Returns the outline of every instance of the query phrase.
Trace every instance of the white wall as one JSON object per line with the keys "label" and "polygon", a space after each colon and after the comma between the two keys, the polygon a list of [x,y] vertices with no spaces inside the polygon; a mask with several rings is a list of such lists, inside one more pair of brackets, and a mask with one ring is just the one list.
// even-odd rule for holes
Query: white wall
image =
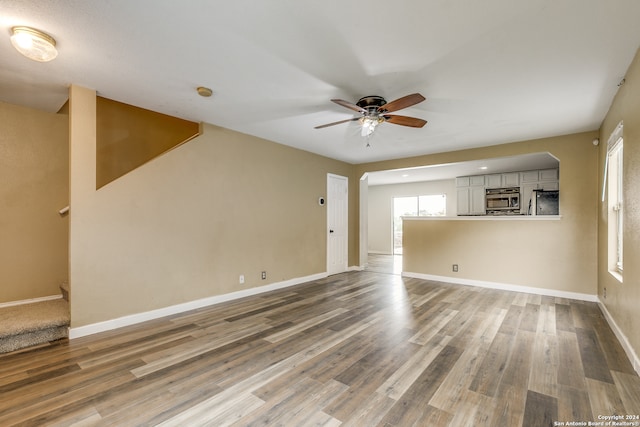
{"label": "white wall", "polygon": [[432,181],[402,184],[370,186],[368,193],[368,249],[370,253],[392,254],[393,250],[392,232],[393,220],[393,197],[446,194],[446,216],[457,216],[455,179],[450,180]]}

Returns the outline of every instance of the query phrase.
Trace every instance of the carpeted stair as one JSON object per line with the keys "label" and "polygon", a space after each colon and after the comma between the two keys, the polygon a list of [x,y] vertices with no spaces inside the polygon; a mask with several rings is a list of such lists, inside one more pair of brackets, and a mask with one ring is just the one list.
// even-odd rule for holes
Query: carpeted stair
{"label": "carpeted stair", "polygon": [[68,302],[63,298],[53,300],[12,306],[0,308],[0,353],[5,353],[28,347],[33,346],[68,337],[68,329],[70,322],[70,318]]}
{"label": "carpeted stair", "polygon": [[67,282],[65,282],[60,285],[60,289],[62,294],[63,299],[69,302],[70,302],[70,288]]}

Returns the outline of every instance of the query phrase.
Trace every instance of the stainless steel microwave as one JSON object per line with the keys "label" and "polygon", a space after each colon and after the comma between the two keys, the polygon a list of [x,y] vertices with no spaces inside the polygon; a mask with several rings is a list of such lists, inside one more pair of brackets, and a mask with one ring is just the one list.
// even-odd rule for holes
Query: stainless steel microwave
{"label": "stainless steel microwave", "polygon": [[485,196],[486,210],[487,215],[512,214],[520,214],[520,189],[517,187],[510,187],[508,188],[488,189]]}

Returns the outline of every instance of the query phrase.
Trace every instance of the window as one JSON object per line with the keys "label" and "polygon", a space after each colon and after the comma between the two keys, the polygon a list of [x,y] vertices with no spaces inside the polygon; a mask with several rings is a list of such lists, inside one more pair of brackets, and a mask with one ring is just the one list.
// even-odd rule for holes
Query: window
{"label": "window", "polygon": [[605,163],[605,183],[608,196],[607,206],[608,218],[608,263],[609,271],[622,282],[623,262],[623,216],[624,208],[623,185],[623,147],[622,124],[621,122],[612,134],[608,142],[607,153],[607,157]]}
{"label": "window", "polygon": [[410,197],[393,197],[393,254],[402,254],[402,216],[445,216],[446,212],[446,194],[439,194],[437,195],[409,196]]}
{"label": "window", "polygon": [[446,195],[442,194],[438,195],[429,195],[419,196],[418,201],[418,216],[445,216],[446,212]]}

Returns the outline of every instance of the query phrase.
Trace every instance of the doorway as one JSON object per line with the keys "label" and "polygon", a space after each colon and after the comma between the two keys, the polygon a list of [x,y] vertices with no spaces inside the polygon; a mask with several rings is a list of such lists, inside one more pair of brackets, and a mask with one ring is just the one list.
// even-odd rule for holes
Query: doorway
{"label": "doorway", "polygon": [[402,255],[403,251],[402,240],[403,227],[402,222],[402,216],[418,216],[418,201],[417,197],[393,197],[393,225],[392,229],[393,235],[393,255]]}
{"label": "doorway", "polygon": [[446,212],[446,194],[434,194],[430,195],[426,195],[402,197],[393,197],[393,255],[402,255],[403,251],[403,238],[402,216],[445,216]]}

